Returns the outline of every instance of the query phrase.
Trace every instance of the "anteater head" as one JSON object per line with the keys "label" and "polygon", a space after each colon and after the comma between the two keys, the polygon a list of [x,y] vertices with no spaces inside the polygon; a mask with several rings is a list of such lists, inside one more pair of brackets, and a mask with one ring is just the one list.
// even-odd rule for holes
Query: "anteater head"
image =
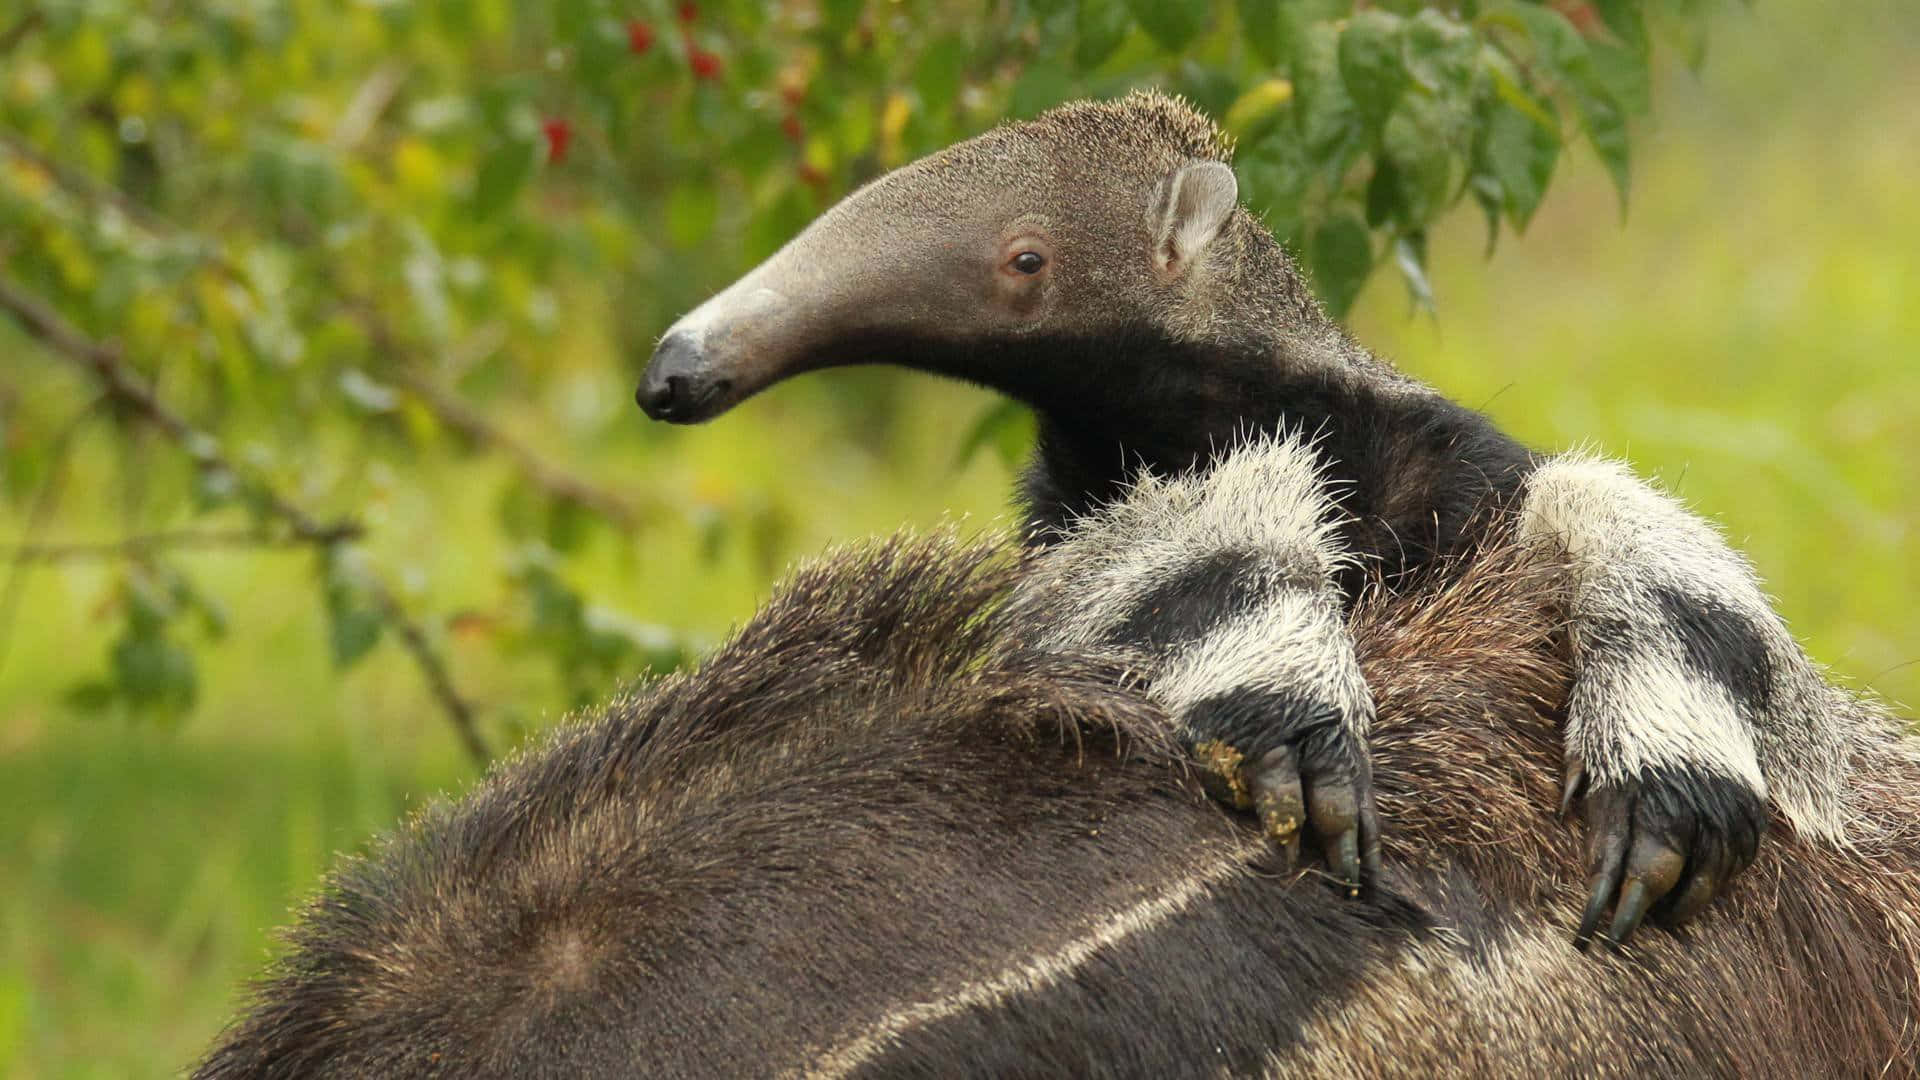
{"label": "anteater head", "polygon": [[[676,322],[659,341],[636,397],[650,417],[682,423],[702,422],[788,376],[832,365],[894,363],[982,383],[1041,407],[1086,407],[1092,398],[1151,396],[1165,372],[1116,370],[1121,356],[1164,366],[1182,343],[1247,345],[1271,328],[1324,327],[1325,321],[1280,248],[1239,202],[1225,135],[1180,100],[1139,92],[1120,101],[1067,104],[1028,122],[998,128],[884,175],[840,202],[759,267]],[[1272,359],[1268,342],[1248,348],[1206,350],[1211,365]]]}

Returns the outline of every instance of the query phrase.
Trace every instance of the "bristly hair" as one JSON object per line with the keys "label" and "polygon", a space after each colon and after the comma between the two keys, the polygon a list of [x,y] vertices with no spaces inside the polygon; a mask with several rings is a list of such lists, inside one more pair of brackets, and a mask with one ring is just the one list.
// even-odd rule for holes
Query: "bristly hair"
{"label": "bristly hair", "polygon": [[1038,129],[1054,128],[1075,142],[1119,150],[1129,147],[1169,150],[1183,158],[1231,163],[1234,146],[1231,137],[1183,98],[1152,90],[1136,90],[1117,100],[1091,100],[1066,103],[1042,113],[1032,124]]}
{"label": "bristly hair", "polygon": [[440,804],[335,873],[289,935],[290,949],[197,1074],[206,1077],[769,1075],[1428,1075],[1448,1069],[1482,1075],[1920,1075],[1920,754],[1869,711],[1857,718],[1849,809],[1860,844],[1846,852],[1784,834],[1720,903],[1679,932],[1636,937],[1628,957],[1588,958],[1566,943],[1585,879],[1577,832],[1552,816],[1561,755],[1552,715],[1571,677],[1556,641],[1562,596],[1555,576],[1517,547],[1479,552],[1451,583],[1411,597],[1373,589],[1352,614],[1356,650],[1381,710],[1372,736],[1389,868],[1380,895],[1356,902],[1278,864],[1256,826],[1226,817],[1142,735],[1169,723],[1109,667],[1023,651],[1019,608],[1004,601],[1022,571],[1015,552],[943,536],[842,553],[798,572],[753,621],[697,671],[659,681],[498,770],[457,802]]}

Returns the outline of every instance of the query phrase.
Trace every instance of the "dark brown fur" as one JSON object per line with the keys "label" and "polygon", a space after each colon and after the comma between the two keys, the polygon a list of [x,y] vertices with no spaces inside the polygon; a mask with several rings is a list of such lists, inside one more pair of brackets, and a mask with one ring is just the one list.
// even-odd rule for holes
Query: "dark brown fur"
{"label": "dark brown fur", "polygon": [[[1311,873],[1278,881],[1265,840],[1209,803],[1166,741],[1167,721],[1097,662],[1031,653],[998,605],[1019,569],[1007,550],[935,538],[840,555],[804,571],[700,671],[659,682],[499,769],[461,801],[432,807],[365,857],[345,863],[291,931],[288,951],[198,1076],[752,1075],[836,1071],[891,1075],[1213,1075],[1278,1069],[1325,1075],[1920,1075],[1920,757],[1910,743],[1863,724],[1849,796],[1861,846],[1839,853],[1781,836],[1714,910],[1672,935],[1647,935],[1622,957],[1584,958],[1566,944],[1583,879],[1576,837],[1550,820],[1561,768],[1553,711],[1569,680],[1555,650],[1549,572],[1494,552],[1441,595],[1371,599],[1353,614],[1360,653],[1380,708],[1372,744],[1388,854],[1385,888],[1364,903],[1344,900]],[[1206,881],[1164,918],[1086,950],[1105,918]]]}

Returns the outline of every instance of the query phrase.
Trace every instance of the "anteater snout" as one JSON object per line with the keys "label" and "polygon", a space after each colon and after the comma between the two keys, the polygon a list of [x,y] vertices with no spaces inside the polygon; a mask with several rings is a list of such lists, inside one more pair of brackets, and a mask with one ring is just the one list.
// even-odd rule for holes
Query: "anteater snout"
{"label": "anteater snout", "polygon": [[651,419],[680,423],[691,423],[708,418],[714,405],[724,402],[731,388],[730,380],[715,378],[705,361],[702,348],[695,336],[682,330],[675,330],[664,337],[656,348],[636,392],[636,402]]}

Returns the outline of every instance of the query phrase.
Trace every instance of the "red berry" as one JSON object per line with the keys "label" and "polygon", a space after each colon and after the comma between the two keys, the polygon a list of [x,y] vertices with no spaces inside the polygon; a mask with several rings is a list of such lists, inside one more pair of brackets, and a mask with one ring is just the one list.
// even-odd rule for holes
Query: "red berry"
{"label": "red berry", "polygon": [[803,162],[799,165],[798,172],[799,179],[804,183],[815,188],[824,186],[827,182],[828,178],[824,172],[810,162]]}
{"label": "red berry", "polygon": [[722,68],[721,60],[716,54],[700,49],[695,49],[689,55],[689,66],[695,78],[703,80],[714,80],[720,76]]}
{"label": "red berry", "polygon": [[787,139],[797,144],[803,140],[804,134],[803,127],[797,114],[789,113],[782,119],[781,130]]}
{"label": "red berry", "polygon": [[680,21],[685,24],[691,24],[697,20],[699,13],[698,6],[690,0],[686,0],[678,5],[677,14]]}
{"label": "red berry", "polygon": [[630,52],[636,55],[643,55],[650,50],[654,42],[654,31],[650,25],[640,20],[632,20],[627,25],[627,33]]}
{"label": "red berry", "polygon": [[558,165],[564,161],[573,133],[570,123],[563,118],[552,118],[545,121],[542,126],[547,145],[547,162]]}
{"label": "red berry", "polygon": [[788,82],[781,87],[781,97],[789,107],[797,107],[804,101],[806,94],[806,85],[796,82]]}

